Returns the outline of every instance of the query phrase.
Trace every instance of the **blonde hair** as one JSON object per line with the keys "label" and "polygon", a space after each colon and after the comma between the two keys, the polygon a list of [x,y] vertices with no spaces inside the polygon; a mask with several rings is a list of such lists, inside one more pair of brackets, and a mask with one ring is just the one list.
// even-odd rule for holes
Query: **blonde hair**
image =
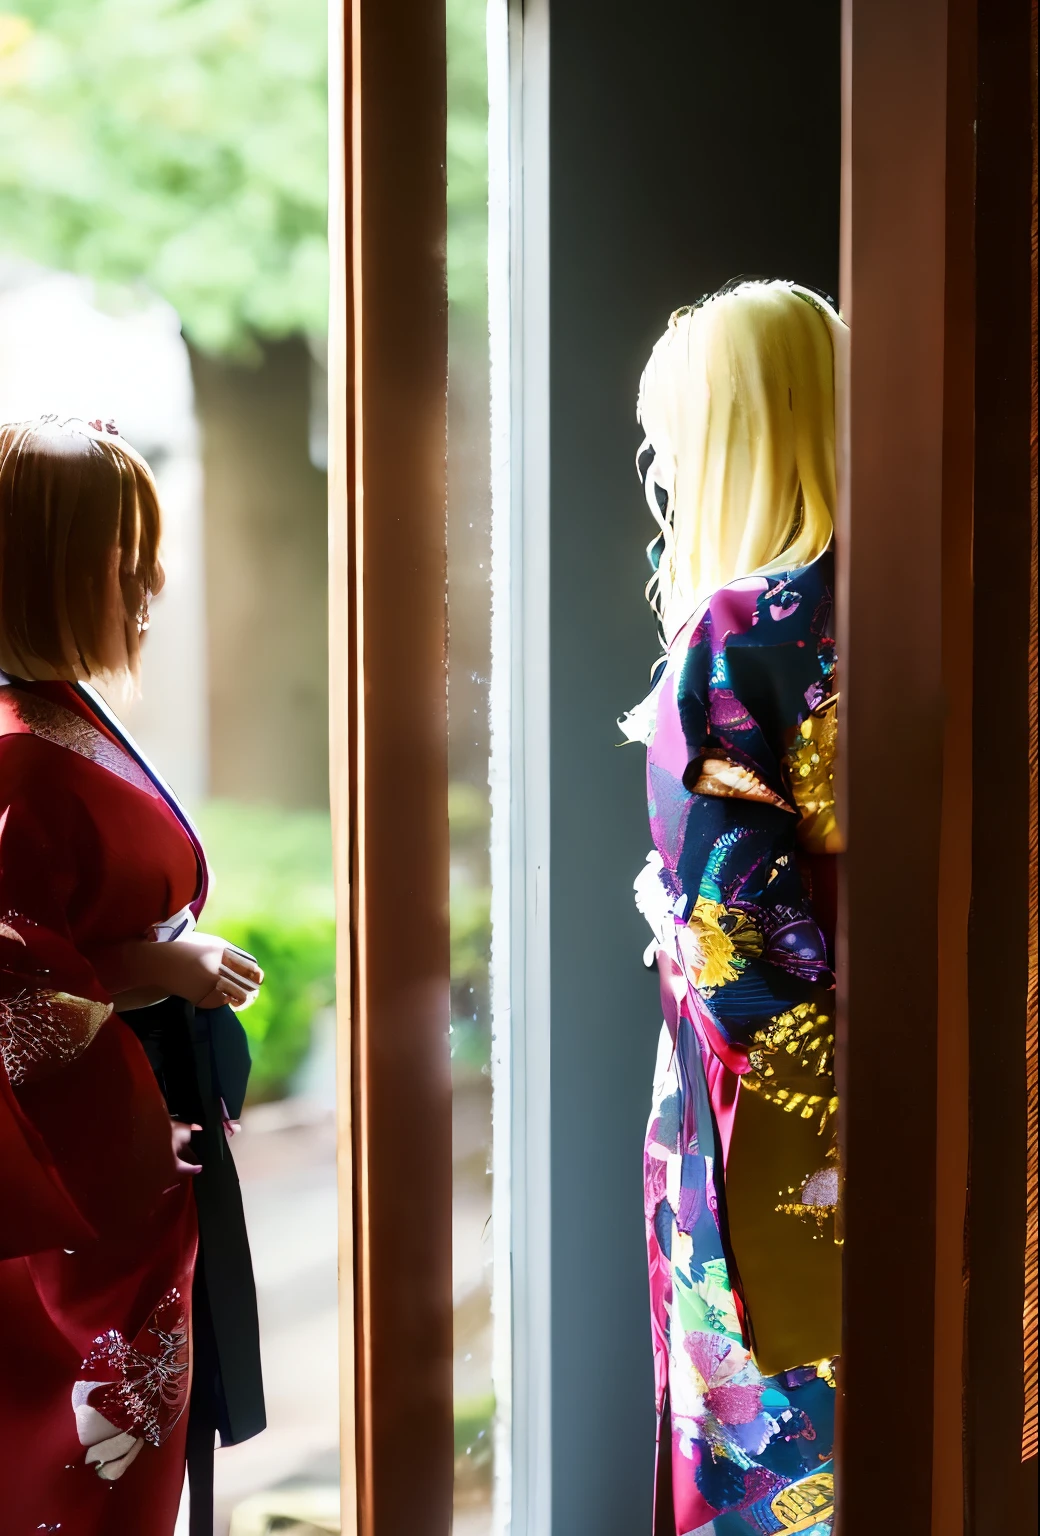
{"label": "blonde hair", "polygon": [[661,531],[650,551],[660,554],[646,593],[669,640],[704,600],[734,579],[804,566],[823,553],[832,536],[836,502],[835,399],[839,335],[848,333],[835,311],[815,294],[787,281],[744,281],[724,289],[697,307],[676,310],[652,353],[640,382],[637,415],[646,435],[639,462],[652,447],[653,457],[646,476],[646,499]]}
{"label": "blonde hair", "polygon": [[46,417],[0,427],[0,668],[34,680],[101,678],[128,692],[136,682],[140,663],[140,635],[147,626],[149,598],[160,590],[164,579],[159,557],[161,518],[155,483],[145,460],[111,427]]}

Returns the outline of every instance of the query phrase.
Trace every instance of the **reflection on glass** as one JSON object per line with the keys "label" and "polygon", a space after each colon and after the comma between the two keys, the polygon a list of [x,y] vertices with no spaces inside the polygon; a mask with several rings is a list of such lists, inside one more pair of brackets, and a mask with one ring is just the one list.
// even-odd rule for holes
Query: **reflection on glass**
{"label": "reflection on glass", "polygon": [[490,1530],[493,1477],[495,1404],[492,1377],[491,1101],[489,963],[490,942],[488,728],[488,681],[490,666],[490,451],[487,315],[487,80],[484,0],[447,0],[447,146],[449,350],[448,433],[449,735],[451,862],[451,962],[453,1110],[453,1211],[455,1450],[455,1536],[482,1536]]}

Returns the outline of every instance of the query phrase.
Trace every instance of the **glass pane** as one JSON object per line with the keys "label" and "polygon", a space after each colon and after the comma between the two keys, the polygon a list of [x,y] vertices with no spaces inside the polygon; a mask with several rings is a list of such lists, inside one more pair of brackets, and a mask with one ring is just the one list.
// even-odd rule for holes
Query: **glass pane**
{"label": "glass pane", "polygon": [[448,445],[449,720],[452,978],[454,1358],[456,1448],[455,1536],[483,1536],[490,1531],[494,1477],[495,1394],[492,1367],[492,1115],[490,994],[489,749],[488,698],[490,663],[490,447],[487,306],[487,79],[484,0],[447,0],[448,119],[447,134],[449,340]]}

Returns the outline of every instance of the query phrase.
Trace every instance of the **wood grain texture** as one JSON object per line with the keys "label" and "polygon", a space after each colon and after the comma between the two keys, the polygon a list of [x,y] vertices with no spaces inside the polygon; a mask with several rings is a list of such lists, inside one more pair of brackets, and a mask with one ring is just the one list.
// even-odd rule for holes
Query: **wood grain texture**
{"label": "wood grain texture", "polygon": [[975,716],[973,725],[972,912],[969,940],[971,1127],[967,1405],[968,1527],[973,1536],[998,1536],[1029,1529],[1036,1509],[1036,1460],[1022,1464],[1025,1391],[1023,1316],[1026,1291],[1028,1103],[1026,1074],[1029,960],[1029,695],[1031,523],[1030,509],[1031,341],[1032,107],[1030,77],[1030,0],[979,0],[976,204],[976,305],[974,617]]}
{"label": "wood grain texture", "polygon": [[451,1523],[453,1462],[446,662],[446,556],[445,7],[422,0],[352,0],[333,27],[343,88],[331,92],[334,179],[331,212],[332,285],[330,479],[332,784],[340,923],[340,1057],[342,1334],[354,1333],[343,1352],[345,1461],[356,1459],[356,1487],[344,1473],[344,1530],[355,1514],[361,1536],[447,1536]]}
{"label": "wood grain texture", "polygon": [[[948,221],[949,11],[947,0],[845,0],[842,305],[851,326],[849,477],[839,508],[839,639],[843,706],[840,802],[848,852],[842,856],[842,909],[839,927],[839,1063],[846,1198],[842,1398],[839,1417],[839,1506],[841,1536],[875,1531],[880,1509],[892,1536],[917,1536],[933,1527],[933,1476],[957,1476],[957,1466],[941,1466],[951,1434],[937,1434],[936,1357],[957,1317],[956,1297],[936,1294],[936,1241],[947,1244],[956,1209],[956,1181],[937,1208],[937,1148],[941,1138],[963,1161],[963,990],[947,1025],[944,1005],[959,998],[953,953],[966,925],[969,870],[950,832],[971,790],[963,771],[943,788],[952,750],[946,705],[951,665],[964,639],[943,626],[944,601],[969,583],[970,497],[949,495],[947,469],[965,449],[952,436],[970,414],[970,331],[955,323],[964,304],[963,248],[971,227]],[[913,1450],[888,1461],[880,1479],[876,1438],[879,1390],[885,1397],[885,1440]],[[961,1102],[936,1110],[942,1076],[956,1084]],[[880,1388],[881,1361],[891,1362],[890,1390]]]}
{"label": "wood grain texture", "polygon": [[1028,673],[1029,742],[1029,943],[1026,1018],[1027,1162],[1025,1272],[1025,1289],[1023,1310],[1024,1398],[1022,1457],[1025,1462],[1038,1456],[1038,1247],[1040,1240],[1038,1225],[1038,999],[1038,927],[1040,923],[1038,900],[1038,388],[1038,191],[1037,0],[1031,0],[1032,209],[1031,222],[1031,351],[1030,516],[1031,526],[1030,627]]}

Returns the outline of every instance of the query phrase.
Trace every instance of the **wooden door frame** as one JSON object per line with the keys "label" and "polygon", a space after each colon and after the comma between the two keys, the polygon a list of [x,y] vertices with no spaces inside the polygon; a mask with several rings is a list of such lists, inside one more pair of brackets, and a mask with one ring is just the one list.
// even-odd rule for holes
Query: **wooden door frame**
{"label": "wooden door frame", "polygon": [[[1036,0],[978,0],[978,75],[976,206],[975,540],[974,544],[976,709],[973,733],[975,791],[972,822],[973,901],[969,940],[971,1128],[970,1193],[967,1232],[968,1309],[965,1341],[967,1526],[973,1536],[995,1536],[1029,1528],[1037,1509],[1036,1388],[1036,526],[1035,187]],[[998,742],[1001,770],[993,774],[993,749]]]}
{"label": "wooden door frame", "polygon": [[[845,681],[842,805],[849,846],[843,861],[839,1026],[846,1211],[843,1390],[838,1441],[840,1536],[873,1530],[881,1509],[892,1536],[1002,1535],[1025,1527],[1035,1508],[1035,1259],[1027,1245],[1027,1198],[1035,1233],[1035,964],[1036,751],[1035,466],[1035,0],[844,0],[842,303],[852,327],[850,476],[841,507],[839,645]],[[887,1443],[905,1450],[879,1467],[878,1413]],[[1024,1267],[1033,1287],[1023,1345]]]}
{"label": "wooden door frame", "polygon": [[967,939],[971,889],[970,816],[972,464],[974,309],[972,132],[975,78],[972,0],[844,0],[842,305],[851,327],[849,472],[839,522],[839,638],[843,695],[841,800],[845,837],[839,946],[839,1068],[845,1195],[844,1318],[838,1446],[840,1531],[845,1536],[874,1531],[881,1508],[891,1536],[948,1536],[962,1526],[962,1252],[968,1146]]}
{"label": "wooden door frame", "polygon": [[444,5],[422,0],[345,0],[332,4],[330,27],[330,654],[331,782],[338,911],[340,1267],[343,1530],[372,1536],[445,1536],[451,1524],[453,1481],[452,1339],[446,656],[446,415],[447,353]]}

